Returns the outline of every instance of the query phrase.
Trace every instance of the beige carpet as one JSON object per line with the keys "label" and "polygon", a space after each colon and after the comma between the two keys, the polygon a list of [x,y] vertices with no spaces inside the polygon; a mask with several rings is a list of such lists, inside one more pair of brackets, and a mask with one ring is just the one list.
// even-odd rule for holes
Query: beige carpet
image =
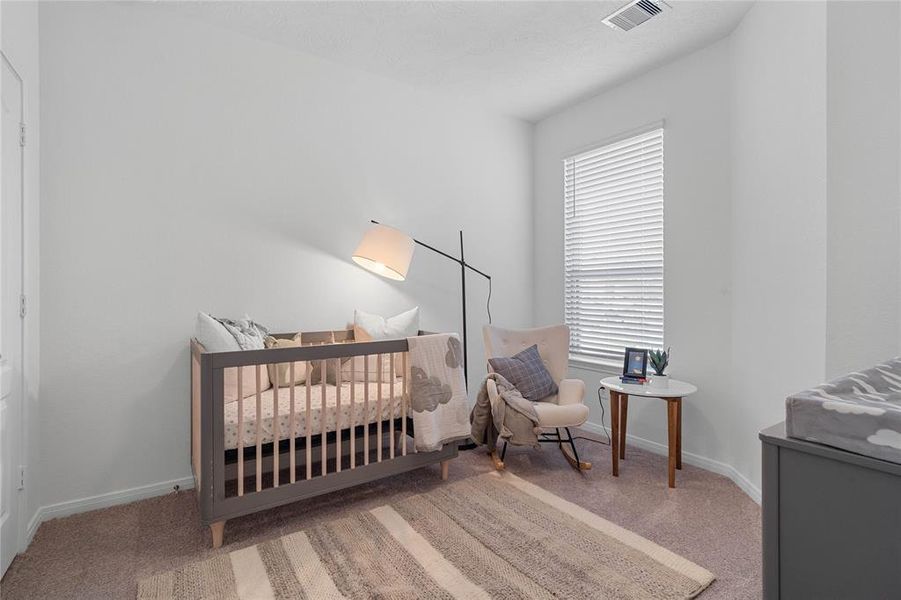
{"label": "beige carpet", "polygon": [[[135,599],[138,580],[200,561],[359,513],[446,485],[441,479],[436,465],[229,521],[225,529],[225,546],[211,550],[209,530],[201,526],[194,491],[186,490],[146,500],[47,521],[41,525],[27,551],[16,559],[0,583],[2,600]],[[595,464],[592,470],[579,474],[569,467],[558,448],[546,444],[539,450],[511,448],[505,460],[512,473],[715,572],[716,579],[699,598],[703,600],[753,600],[761,597],[760,508],[728,479],[688,464],[677,475],[677,489],[666,488],[666,457],[628,447],[618,478],[610,476],[610,446],[579,440],[579,455]],[[464,452],[450,464],[450,483],[493,471],[483,449]],[[665,422],[663,406],[649,405],[645,408]]]}
{"label": "beige carpet", "polygon": [[151,577],[138,583],[139,600],[214,598],[259,599],[293,598],[332,599],[356,598],[539,599],[600,597],[626,600],[682,599],[695,597],[713,581],[712,573],[654,543],[511,474],[490,473],[460,481],[357,514]]}

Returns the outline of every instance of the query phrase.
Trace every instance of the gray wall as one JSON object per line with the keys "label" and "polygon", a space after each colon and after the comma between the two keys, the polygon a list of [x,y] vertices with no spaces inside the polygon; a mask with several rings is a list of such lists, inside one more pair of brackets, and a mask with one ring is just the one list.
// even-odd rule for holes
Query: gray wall
{"label": "gray wall", "polygon": [[[702,390],[684,406],[684,451],[723,460],[731,440],[723,424],[728,422],[730,387],[718,369],[730,350],[730,255],[728,249],[730,232],[729,89],[729,42],[723,41],[537,123],[534,143],[535,229],[535,314],[537,324],[555,323],[563,320],[563,245],[562,158],[578,149],[665,118],[665,341],[675,349],[671,372],[677,377],[696,382]],[[664,403],[653,400],[634,400],[629,406],[629,433],[661,443],[666,442],[666,420]],[[572,373],[586,381],[592,423],[600,424],[601,415],[596,394],[599,378],[622,370],[620,364],[607,373],[600,369],[575,368]]]}
{"label": "gray wall", "polygon": [[[757,431],[784,418],[784,396],[833,376],[900,353],[901,200],[899,193],[901,90],[899,83],[899,6],[895,3],[764,2],[755,4],[728,38],[541,121],[536,127],[534,154],[535,224],[535,313],[538,324],[563,318],[562,181],[560,161],[564,154],[659,119],[666,118],[665,297],[666,343],[674,348],[671,375],[698,383],[700,392],[686,402],[684,448],[692,462],[729,474],[753,495],[759,494],[760,456]],[[664,409],[642,401],[630,405],[630,432],[659,450],[666,441]],[[593,424],[600,424],[594,393],[598,380],[611,370],[575,368],[574,372],[588,382]]]}
{"label": "gray wall", "polygon": [[826,293],[826,189],[825,4],[817,3],[776,2],[755,4],[732,35],[732,203],[731,242],[732,264],[732,359],[728,371],[732,391],[726,400],[732,410],[729,427],[730,464],[758,486],[760,479],[760,452],[756,432],[784,418],[784,398],[790,393],[821,382],[824,378]]}
{"label": "gray wall", "polygon": [[901,5],[896,2],[834,2],[829,4],[827,50],[828,158],[827,335],[826,376],[835,376],[867,366],[901,352],[900,278],[898,252],[901,241],[899,210],[901,206],[901,164],[899,160],[901,140]]}
{"label": "gray wall", "polygon": [[[445,259],[419,251],[405,283],[388,282],[353,265],[349,256],[372,217],[454,252],[459,227],[467,231],[467,260],[496,276],[492,306],[497,323],[516,327],[531,324],[531,255],[530,126],[519,121],[490,115],[452,101],[229,32],[134,5],[63,3],[40,5],[44,184],[41,229],[43,300],[41,442],[44,448],[41,500],[46,505],[178,479],[189,475],[189,341],[198,309],[218,315],[249,315],[276,330],[341,328],[351,320],[355,308],[390,315],[420,304],[426,329],[459,331],[459,271]],[[482,355],[479,326],[485,319],[486,284],[474,277],[469,283],[473,381],[479,381]]]}
{"label": "gray wall", "polygon": [[[196,310],[253,317],[276,329],[342,327],[356,308],[390,314],[420,303],[428,329],[458,330],[457,273],[444,259],[417,253],[408,281],[397,285],[359,270],[347,260],[369,218],[379,218],[445,248],[456,249],[455,229],[466,228],[470,261],[495,275],[494,322],[507,326],[541,325],[562,320],[562,212],[560,159],[567,153],[662,118],[666,119],[666,332],[675,351],[672,374],[698,383],[702,391],[685,404],[685,451],[700,463],[730,473],[753,494],[759,475],[758,428],[780,419],[785,394],[901,350],[901,231],[898,46],[901,16],[895,3],[757,3],[730,37],[545,119],[532,127],[370,75],[137,5],[47,3],[40,6],[41,116],[42,389],[32,457],[41,449],[39,502],[47,505],[184,478],[188,475],[187,344]],[[665,410],[651,402],[635,402],[630,411],[630,432],[652,444],[665,444]],[[470,289],[472,383],[479,379],[485,286],[473,278]],[[588,384],[593,424],[601,421],[593,391],[604,369],[574,369]],[[4,50],[9,42],[4,4]],[[37,247],[30,255],[37,277]]]}

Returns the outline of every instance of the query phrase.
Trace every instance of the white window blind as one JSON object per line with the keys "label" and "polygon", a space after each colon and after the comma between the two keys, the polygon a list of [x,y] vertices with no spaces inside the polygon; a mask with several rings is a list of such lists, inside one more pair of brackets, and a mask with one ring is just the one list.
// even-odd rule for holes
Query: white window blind
{"label": "white window blind", "polygon": [[664,338],[663,285],[664,266],[663,229],[664,171],[664,130],[659,128],[569,157],[564,160],[565,246],[565,320],[571,329],[570,352],[572,358],[621,364],[625,347],[650,348],[662,347]]}

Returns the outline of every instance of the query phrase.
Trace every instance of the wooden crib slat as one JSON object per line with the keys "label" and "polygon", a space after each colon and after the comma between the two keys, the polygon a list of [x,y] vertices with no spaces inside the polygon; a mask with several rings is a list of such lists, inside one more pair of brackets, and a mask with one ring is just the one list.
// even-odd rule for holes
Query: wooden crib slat
{"label": "wooden crib slat", "polygon": [[305,423],[306,433],[306,480],[312,479],[312,446],[311,442],[312,438],[311,398],[312,394],[311,382],[312,376],[312,361],[308,361],[306,365],[306,377],[305,381],[306,403],[306,419]]}
{"label": "wooden crib slat", "polygon": [[237,387],[238,391],[237,406],[237,454],[238,458],[237,471],[237,482],[238,496],[244,496],[244,484],[243,435],[244,417],[243,412],[244,408],[243,403],[243,367],[238,366],[237,369]]}
{"label": "wooden crib slat", "polygon": [[365,355],[364,358],[364,466],[369,464],[369,433],[370,413],[369,394],[370,396],[369,383],[369,363],[370,355]]}
{"label": "wooden crib slat", "polygon": [[383,356],[380,352],[377,356],[377,462],[382,462],[382,446],[383,442],[382,438],[383,398],[382,380],[383,364]]}
{"label": "wooden crib slat", "polygon": [[336,439],[336,464],[335,473],[341,472],[342,453],[341,452],[341,394],[342,390],[341,369],[341,358],[335,358],[336,376],[336,425],[335,429]]}
{"label": "wooden crib slat", "polygon": [[290,390],[290,399],[289,436],[289,451],[290,455],[289,464],[290,472],[289,479],[290,483],[294,483],[296,478],[295,473],[296,464],[295,449],[296,426],[295,415],[295,362],[291,362],[289,366],[289,375],[291,387]]}
{"label": "wooden crib slat", "polygon": [[255,365],[256,383],[256,420],[255,424],[256,444],[256,491],[262,491],[262,452],[261,429],[261,408],[262,404],[261,395],[261,365]]}
{"label": "wooden crib slat", "polygon": [[350,413],[351,418],[350,437],[350,469],[355,469],[355,456],[356,452],[355,447],[356,419],[356,400],[355,396],[356,382],[356,375],[355,371],[356,357],[351,357],[350,362]]}
{"label": "wooden crib slat", "polygon": [[273,487],[278,487],[279,481],[279,452],[278,450],[280,437],[279,432],[279,400],[280,402],[279,391],[278,364],[273,364],[273,371],[276,375],[273,385],[273,420],[272,424],[273,434]]}
{"label": "wooden crib slat", "polygon": [[408,365],[408,353],[405,351],[402,355],[402,367],[403,371],[402,388],[402,397],[401,401],[402,405],[402,420],[401,424],[402,430],[402,447],[401,451],[403,456],[406,456],[407,452],[407,405],[408,383],[407,371]]}
{"label": "wooden crib slat", "polygon": [[321,428],[321,476],[324,477],[327,475],[327,445],[326,441],[327,437],[326,419],[327,409],[327,373],[328,363],[327,359],[320,360],[320,375],[321,379],[320,383],[321,391],[321,410],[320,414]]}
{"label": "wooden crib slat", "polygon": [[389,363],[390,367],[389,390],[390,396],[389,421],[389,456],[392,460],[395,456],[395,413],[396,409],[395,396],[395,375],[394,371],[395,365],[395,354],[391,352]]}

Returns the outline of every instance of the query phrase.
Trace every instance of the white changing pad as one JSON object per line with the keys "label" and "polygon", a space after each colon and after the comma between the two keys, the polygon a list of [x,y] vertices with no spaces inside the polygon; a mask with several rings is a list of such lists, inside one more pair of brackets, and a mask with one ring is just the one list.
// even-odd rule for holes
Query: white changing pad
{"label": "white changing pad", "polygon": [[[396,378],[394,385],[394,395],[392,399],[390,382],[382,382],[382,414],[380,420],[378,412],[378,382],[343,383],[341,387],[341,401],[340,416],[342,429],[350,425],[352,414],[357,425],[400,417],[402,413],[402,378]],[[336,385],[326,384],[325,404],[323,408],[322,385],[311,385],[311,403],[312,435],[322,433],[322,420],[325,420],[326,431],[331,432],[336,430],[338,411],[337,407],[338,391]],[[275,389],[271,388],[261,394],[260,426],[262,443],[273,442],[275,438],[273,430],[275,404],[273,400]],[[247,447],[256,445],[256,395],[243,398],[243,431],[242,446]],[[226,450],[238,448],[238,401],[233,401],[225,404],[224,423],[224,442]],[[290,439],[290,387],[283,387],[279,389],[278,408],[278,440]],[[295,387],[295,418],[294,437],[306,436],[306,385],[302,384]],[[364,392],[369,386],[369,412],[365,414]],[[354,399],[351,403],[352,387]]]}
{"label": "white changing pad", "polygon": [[789,396],[786,401],[786,433],[790,436],[901,464],[901,358],[897,358],[880,365],[836,379],[812,389]]}

